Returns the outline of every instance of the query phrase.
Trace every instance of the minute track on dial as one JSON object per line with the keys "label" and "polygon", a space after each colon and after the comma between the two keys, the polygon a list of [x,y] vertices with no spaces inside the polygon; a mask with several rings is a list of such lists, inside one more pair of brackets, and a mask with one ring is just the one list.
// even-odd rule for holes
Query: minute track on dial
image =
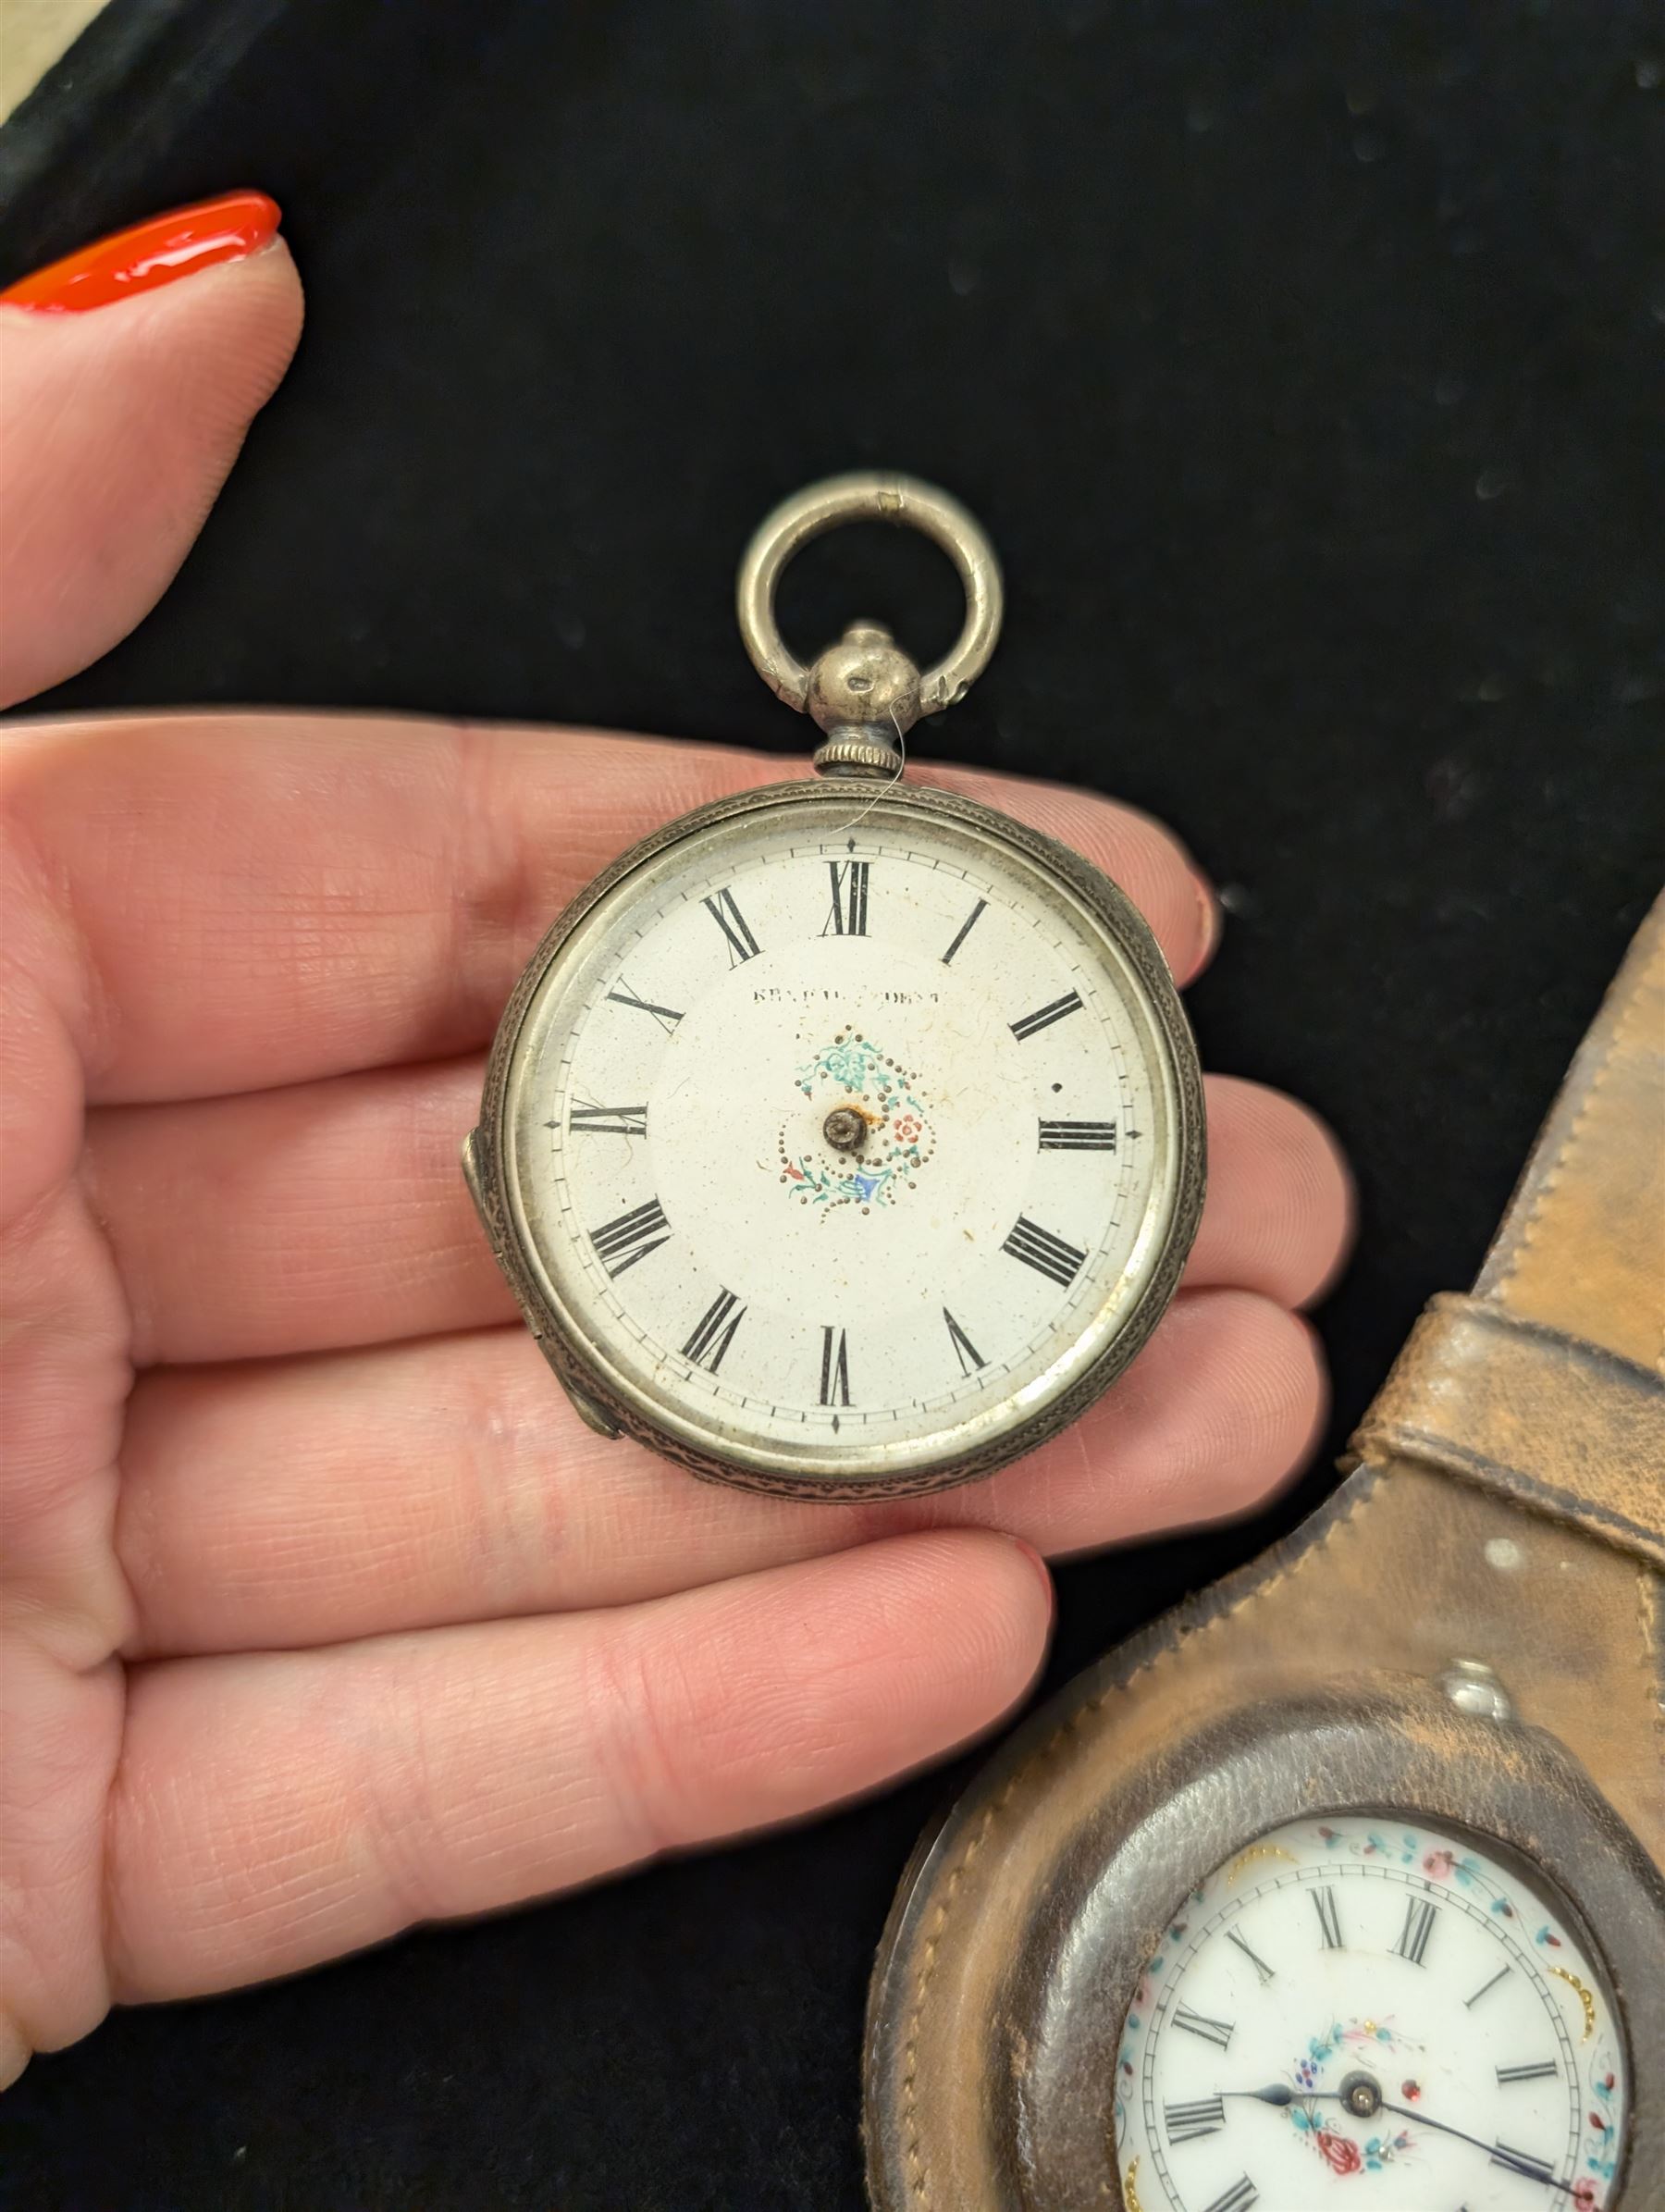
{"label": "minute track on dial", "polygon": [[[795,1284],[822,1278],[864,1301],[897,1278],[892,1223],[907,1244],[941,1200],[948,1154],[962,1140],[937,1099],[949,1006],[965,1007],[955,1026],[975,1031],[1001,981],[980,970],[995,955],[1008,983],[1014,949],[1028,962],[1053,960],[1055,922],[1037,935],[1035,908],[985,877],[979,922],[986,948],[975,971],[938,961],[929,981],[911,969],[918,912],[959,913],[947,943],[972,912],[934,843],[913,830],[899,851],[886,834],[864,836],[859,853],[807,853],[796,838],[675,892],[635,923],[628,963],[590,1003],[610,1019],[581,1019],[562,1058],[568,1145],[558,1170],[580,1216],[589,1216],[630,1328],[680,1354],[721,1283],[746,1311],[746,1328],[716,1367],[694,1356],[710,1391],[754,1420],[754,1407],[781,1406],[780,1425],[802,1425],[780,1392],[792,1355],[778,1335]],[[1073,986],[1035,993],[1031,1005],[1081,998],[1068,1051],[1011,1070],[974,1092],[998,1144],[1010,1147],[1013,1198],[1032,1204],[1021,1135],[1028,1104],[1028,1157],[1061,1179],[1047,1217],[1021,1210],[943,1251],[941,1268],[910,1251],[904,1267],[963,1287],[935,1307],[953,1363],[949,1381],[892,1327],[879,1374],[859,1406],[813,1391],[810,1411],[842,1415],[838,1434],[918,1431],[946,1393],[961,1407],[1017,1388],[1012,1362],[1039,1362],[1062,1326],[1054,1295],[1111,1279],[1120,1251],[1104,1249],[1102,1224],[1122,1215],[1131,1234],[1156,1161],[1120,1158],[1118,1114],[1034,1110],[1030,1100],[1087,1084],[1153,1103],[1115,999],[1097,1009]],[[750,1154],[774,1159],[774,1188],[819,1227],[799,1260],[783,1265],[780,1214],[762,1239],[774,1283],[734,1279],[728,1236],[711,1244],[690,1215]],[[659,1131],[651,1144],[660,1208],[687,1254],[662,1285],[637,1259],[636,1211],[649,1203],[623,1170],[624,1146],[590,1169],[577,1148]],[[702,1026],[738,1072],[726,1097],[710,1097],[698,1148],[668,1170],[659,1163],[684,1101]],[[746,1057],[747,1032],[773,1023],[780,1036],[773,1135],[748,1138],[745,1120],[766,1081]],[[1003,1254],[1035,1275],[1041,1297],[980,1286],[980,1269]],[[866,1217],[874,1251],[840,1253],[832,1215],[846,1208]],[[967,1168],[968,1205],[993,1184],[985,1156]],[[712,909],[760,948],[741,959]],[[883,921],[872,903],[879,867],[889,888]],[[1039,1050],[1001,1020],[1010,1053]],[[1067,938],[1056,956],[1075,967],[1082,956]],[[839,1118],[841,1157],[821,1140]],[[845,1144],[842,1121],[855,1119],[862,1141]],[[839,964],[817,977],[808,955]],[[703,1285],[685,1274],[709,1263]]]}

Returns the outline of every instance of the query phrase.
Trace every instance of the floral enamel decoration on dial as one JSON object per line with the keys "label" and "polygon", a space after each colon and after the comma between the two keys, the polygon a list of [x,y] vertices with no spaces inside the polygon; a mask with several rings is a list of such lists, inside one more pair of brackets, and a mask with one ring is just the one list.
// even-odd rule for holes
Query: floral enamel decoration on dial
{"label": "floral enamel decoration on dial", "polygon": [[1114,2100],[1114,2129],[1125,2197],[1143,2212],[1294,2212],[1391,2206],[1394,2212],[1607,2212],[1625,2124],[1622,2051],[1603,1971],[1556,1906],[1521,1872],[1490,1858],[1483,1843],[1384,1818],[1339,1817],[1288,1826],[1234,1859],[1194,1891],[1150,1961],[1124,2025]]}
{"label": "floral enamel decoration on dial", "polygon": [[[915,1094],[904,1071],[862,1034],[843,1030],[797,1073],[797,1088],[814,1103],[857,1118],[847,1131],[855,1146],[829,1165],[824,1156],[825,1123],[818,1143],[813,1130],[805,1147],[788,1157],[787,1135],[801,1133],[783,1125],[781,1151],[783,1177],[808,1204],[894,1204],[903,1188],[912,1189],[936,1149],[928,1109]],[[829,863],[836,891],[837,863]],[[871,864],[860,863],[866,875]]]}
{"label": "floral enamel decoration on dial", "polygon": [[[1201,1210],[1204,1172],[1201,1072],[1170,977],[1148,928],[1122,893],[1073,853],[979,803],[906,783],[892,735],[959,694],[993,645],[999,580],[980,532],[953,502],[902,479],[817,487],[765,525],[742,573],[742,629],[769,681],[822,722],[818,780],[770,785],[682,818],[622,858],[561,917],[529,967],[501,1024],[465,1167],[496,1252],[555,1371],[593,1427],[642,1440],[701,1475],[753,1488],[853,1498],[931,1489],[988,1472],[1054,1434],[1109,1385],[1145,1340],[1176,1288]],[[812,529],[873,513],[918,523],[951,550],[968,587],[968,626],[952,660],[924,676],[872,625],[858,625],[808,671],[796,670],[772,627],[772,575]]]}

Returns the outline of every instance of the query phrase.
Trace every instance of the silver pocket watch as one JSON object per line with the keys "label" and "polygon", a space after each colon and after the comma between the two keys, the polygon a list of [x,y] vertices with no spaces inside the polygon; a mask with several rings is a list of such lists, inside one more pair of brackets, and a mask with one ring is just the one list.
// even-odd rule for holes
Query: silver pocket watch
{"label": "silver pocket watch", "polygon": [[[767,517],[743,558],[736,596],[742,637],[764,681],[822,730],[813,774],[729,797],[672,821],[622,856],[574,900],[536,950],[501,1019],[463,1166],[489,1239],[533,1333],[583,1419],[605,1436],[631,1436],[701,1477],[760,1491],[854,1500],[926,1491],[986,1475],[1059,1432],[1116,1379],[1173,1297],[1201,1213],[1206,1171],[1202,1090],[1195,1048],[1162,952],[1126,894],[1076,854],[988,807],[908,779],[899,748],[912,723],[960,699],[993,653],[1003,610],[998,563],[976,521],[944,492],[903,476],[860,474],[809,487]],[[807,668],[783,645],[773,607],[781,570],[807,539],[841,523],[873,518],[918,528],[948,552],[965,587],[966,624],[949,657],[922,674],[882,629],[860,623]]]}

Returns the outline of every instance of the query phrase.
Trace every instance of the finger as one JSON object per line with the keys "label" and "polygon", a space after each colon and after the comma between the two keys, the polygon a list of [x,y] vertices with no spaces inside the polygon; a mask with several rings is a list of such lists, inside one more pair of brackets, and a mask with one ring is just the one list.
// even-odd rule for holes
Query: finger
{"label": "finger", "polygon": [[986,1728],[1023,1693],[1041,1662],[1051,1611],[1043,1570],[1019,1545],[981,1533],[911,1538],[610,1613],[451,1629],[301,1654],[186,1661],[139,1671],[130,1685],[124,1755],[106,1824],[113,1985],[125,1997],[175,1997],[302,1967],[426,1920],[488,1909],[587,1880],[660,1853],[793,1818],[875,1786]]}
{"label": "finger", "polygon": [[1067,1434],[987,1481],[920,1500],[863,1507],[758,1498],[697,1482],[632,1443],[604,1441],[577,1420],[524,1331],[505,1329],[363,1353],[238,1368],[154,1372],[137,1388],[129,1422],[116,1544],[139,1621],[135,1650],[152,1654],[290,1646],[482,1617],[625,1604],[913,1529],[975,1525],[1007,1530],[1055,1556],[1243,1512],[1263,1501],[1305,1456],[1324,1407],[1324,1378],[1311,1330],[1269,1302],[1241,1291],[1184,1293],[1126,1377]]}
{"label": "finger", "polygon": [[[1007,812],[1056,841],[1080,851],[1128,892],[1151,924],[1179,985],[1189,985],[1207,966],[1216,951],[1223,928],[1224,913],[1211,881],[1169,828],[1141,809],[1116,803],[1116,837],[1110,842],[1097,810],[1105,804],[1079,787],[931,762],[908,772],[915,782],[956,791],[999,811]],[[1178,852],[1187,871],[1183,889],[1169,863]]]}
{"label": "finger", "polygon": [[[215,1101],[103,1110],[90,1118],[87,1160],[95,1209],[117,1258],[133,1320],[133,1355],[140,1364],[279,1355],[479,1327],[514,1317],[514,1305],[488,1248],[458,1168],[460,1138],[477,1118],[483,1062],[473,1059],[361,1075]],[[1350,1204],[1346,1171],[1327,1130],[1295,1102],[1250,1083],[1209,1078],[1210,1187],[1188,1279],[1194,1285],[1239,1284],[1293,1305],[1310,1297],[1337,1267],[1347,1241]]]}
{"label": "finger", "polygon": [[[187,552],[240,449],[251,419],[276,389],[297,342],[302,313],[300,285],[286,248],[275,236],[278,210],[259,194],[240,194],[172,217],[168,236],[129,241],[128,266],[173,273],[173,282],[87,312],[52,312],[77,300],[77,279],[51,270],[13,289],[0,303],[0,430],[6,452],[5,499],[0,503],[0,705],[43,691],[106,651],[153,607]],[[122,260],[121,241],[105,241],[104,275]],[[218,266],[203,266],[216,240],[223,250]],[[182,239],[197,237],[195,258]]]}
{"label": "finger", "polygon": [[[95,1102],[216,1094],[471,1050],[486,1044],[524,960],[562,904],[623,848],[672,817],[719,797],[780,779],[781,763],[738,751],[569,732],[470,728],[374,718],[207,715],[15,731],[6,746],[6,803],[20,845],[58,896],[80,965],[66,986]],[[969,779],[1015,815],[1060,834],[1123,885],[1148,917],[1178,976],[1195,970],[1212,937],[1194,866],[1173,838],[1143,816],[1085,794],[987,777]]]}
{"label": "finger", "polygon": [[1205,1082],[1209,1152],[1209,1183],[1204,1210],[1184,1279],[1191,1285],[1227,1284],[1253,1290],[1295,1309],[1314,1303],[1337,1275],[1351,1243],[1355,1208],[1351,1173],[1338,1143],[1326,1123],[1307,1107],[1279,1092],[1241,1079],[1210,1076]]}

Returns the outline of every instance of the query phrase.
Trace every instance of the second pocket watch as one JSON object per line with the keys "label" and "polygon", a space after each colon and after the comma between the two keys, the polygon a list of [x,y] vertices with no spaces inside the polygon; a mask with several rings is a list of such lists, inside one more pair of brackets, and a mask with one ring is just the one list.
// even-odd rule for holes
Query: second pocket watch
{"label": "second pocket watch", "polygon": [[[1032,1449],[1080,1414],[1127,1366],[1171,1299],[1198,1223],[1205,1183],[1202,1092],[1194,1045],[1160,949],[1127,896],[1073,852],[982,804],[904,780],[898,744],[913,722],[960,698],[993,649],[1002,606],[995,558],[971,516],[940,491],[901,476],[855,476],[811,487],[768,517],[745,557],[738,584],[742,635],[765,681],[822,728],[815,777],[747,791],[672,822],[623,856],[575,899],[536,951],[500,1023],[464,1166],[490,1240],[535,1336],[582,1415],[603,1434],[633,1436],[701,1476],[758,1490],[853,1499],[927,1490],[983,1475]],[[882,629],[856,624],[809,669],[791,658],[774,623],[774,587],[787,559],[819,531],[862,517],[917,526],[950,553],[966,589],[966,626],[948,659],[922,675]]]}

